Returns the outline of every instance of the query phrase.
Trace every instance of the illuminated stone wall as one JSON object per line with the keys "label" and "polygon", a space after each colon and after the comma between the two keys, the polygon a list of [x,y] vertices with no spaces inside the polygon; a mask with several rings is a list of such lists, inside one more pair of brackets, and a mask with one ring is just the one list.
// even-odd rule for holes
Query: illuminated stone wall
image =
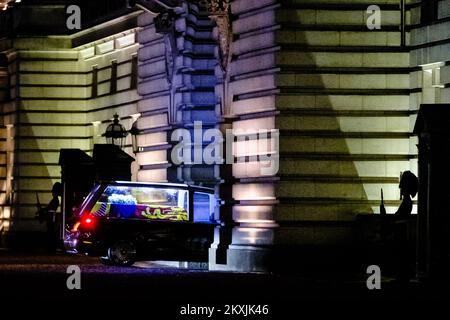
{"label": "illuminated stone wall", "polygon": [[139,93],[143,96],[138,105],[138,110],[141,116],[138,122],[138,128],[142,131],[138,138],[138,143],[140,150],[137,155],[137,159],[142,168],[139,172],[137,179],[140,181],[167,181],[167,169],[169,166],[168,151],[171,147],[169,143],[168,134],[169,128],[169,107],[171,103],[171,92],[169,88],[168,73],[166,62],[166,56],[164,40],[164,36],[155,32],[153,21],[154,15],[147,13],[143,13],[139,18],[139,26],[142,28],[138,35],[141,46],[138,57],[139,61]]}
{"label": "illuminated stone wall", "polygon": [[[234,149],[235,155],[238,159],[246,156],[277,155],[275,147],[276,113],[276,94],[277,90],[276,77],[276,55],[279,49],[276,42],[276,26],[275,15],[278,1],[233,1],[232,6],[232,13],[234,17],[232,27],[234,40],[231,46],[232,59],[229,68],[228,100],[230,105],[229,114],[233,116],[232,128],[237,135],[241,131],[252,134],[267,132],[267,138],[255,140],[256,137],[244,142],[235,142]],[[264,168],[267,164],[257,160],[233,165],[233,176],[237,179],[237,183],[233,186],[233,198],[238,202],[233,209],[233,216],[235,220],[245,223],[271,224],[274,220],[273,207],[276,203],[275,192],[275,186],[277,170],[265,172]]]}
{"label": "illuminated stone wall", "polygon": [[[411,96],[411,108],[418,109],[421,103],[449,103],[450,101],[450,32],[450,22],[446,21],[450,16],[450,1],[446,0],[438,2],[438,15],[434,24],[413,29],[411,32],[411,43],[410,66],[415,69],[411,71],[411,84],[412,88],[422,88],[422,92],[413,93]],[[416,9],[413,13],[413,17],[416,23],[420,23],[420,10]]]}
{"label": "illuminated stone wall", "polygon": [[[201,11],[194,5],[185,3],[177,9],[171,32],[156,33],[154,14],[141,13],[134,28],[107,38],[94,38],[79,45],[82,39],[117,22],[113,21],[73,35],[17,39],[14,45],[20,59],[20,96],[17,102],[18,114],[2,112],[0,151],[0,177],[5,204],[8,190],[16,206],[12,212],[25,229],[37,227],[33,217],[36,191],[44,204],[49,200],[51,184],[60,179],[60,169],[57,164],[59,148],[74,147],[91,153],[94,142],[103,142],[101,135],[116,111],[128,130],[136,119],[139,128],[137,162],[133,164],[133,179],[143,181],[166,181],[202,184],[216,187],[218,196],[228,203],[217,216],[249,225],[250,230],[237,230],[232,246],[272,242],[272,232],[260,237],[252,226],[279,223],[278,242],[327,243],[351,239],[352,222],[358,214],[378,213],[383,188],[386,210],[392,214],[399,205],[398,183],[400,172],[407,170],[417,171],[416,139],[411,134],[418,107],[422,102],[450,102],[448,21],[406,32],[406,45],[413,45],[412,50],[400,46],[400,13],[397,0],[387,0],[380,4],[382,12],[382,30],[369,31],[366,26],[368,1],[339,0],[340,6],[330,6],[333,1],[233,0],[229,60],[225,65],[220,46],[221,30],[210,18],[210,13]],[[253,162],[233,165],[230,177],[217,165],[174,165],[171,161],[171,133],[178,128],[192,129],[194,121],[202,121],[205,128],[265,130],[272,133],[280,129],[280,171],[276,174],[263,174],[259,163]],[[273,153],[267,142],[234,142],[235,158]],[[7,187],[8,164],[6,151],[8,130],[15,139],[14,154],[16,161],[12,190]],[[419,11],[411,6],[406,13],[406,22],[413,25],[420,22]],[[448,0],[439,2],[441,19],[448,17]],[[6,65],[0,65],[0,86],[5,86]],[[16,102],[5,102],[3,110],[15,111]],[[131,141],[129,136],[126,149],[132,156]],[[7,66],[9,74],[14,71],[15,62]],[[8,54],[8,61],[14,61],[14,55]],[[117,81],[110,85],[114,73]]]}
{"label": "illuminated stone wall", "polygon": [[215,186],[219,180],[217,166],[201,164],[188,164],[174,165],[171,156],[172,147],[179,141],[171,141],[171,135],[175,130],[183,128],[193,132],[195,121],[202,121],[202,132],[210,128],[216,128],[220,116],[214,92],[216,81],[214,74],[214,66],[218,63],[213,53],[217,45],[212,38],[213,23],[205,13],[201,13],[196,6],[186,4],[176,9],[176,18],[172,21],[173,25],[166,33],[157,32],[155,28],[155,15],[146,12],[139,17],[139,24],[142,29],[139,33],[139,42],[141,46],[139,53],[139,74],[140,80],[138,92],[142,97],[137,109],[141,115],[138,121],[138,127],[141,133],[138,137],[139,150],[137,157],[140,167],[138,181],[168,181]]}
{"label": "illuminated stone wall", "polygon": [[12,182],[14,155],[14,139],[13,141],[14,132],[12,124],[14,123],[14,113],[16,109],[15,99],[17,95],[17,55],[16,51],[11,48],[11,41],[4,39],[0,41],[0,108],[0,232],[9,230],[10,226],[10,222],[12,197]]}
{"label": "illuminated stone wall", "polygon": [[[277,127],[281,130],[280,178],[276,193],[280,203],[276,214],[277,220],[286,230],[285,236],[280,232],[282,242],[297,241],[304,244],[339,243],[351,241],[355,217],[360,214],[378,213],[383,188],[386,209],[388,213],[394,213],[400,203],[398,185],[400,172],[408,170],[417,171],[417,153],[412,136],[412,120],[416,110],[410,106],[409,54],[408,49],[401,46],[399,1],[384,1],[378,4],[381,10],[381,30],[369,30],[366,25],[368,1],[337,1],[341,5],[333,6],[336,1],[291,1],[282,1],[277,14],[277,23],[281,28],[275,35],[281,50],[277,57],[277,66],[280,70],[277,79],[276,107],[279,112]],[[408,10],[406,17],[408,24],[411,16]],[[406,46],[410,43],[406,32]]]}
{"label": "illuminated stone wall", "polygon": [[[13,46],[17,54],[20,86],[17,99],[2,104],[2,110],[9,110],[3,118],[3,124],[10,125],[9,129],[14,142],[10,149],[14,151],[14,167],[11,173],[12,183],[9,189],[4,182],[2,190],[10,193],[11,209],[8,222],[12,231],[21,231],[42,230],[45,226],[38,223],[34,217],[36,210],[36,193],[43,205],[50,201],[52,184],[60,179],[59,152],[61,148],[79,148],[91,155],[94,143],[106,143],[102,135],[115,113],[119,114],[122,123],[129,129],[136,116],[139,97],[136,90],[137,76],[137,56],[136,27],[108,37],[99,39],[94,35],[101,30],[115,25],[118,21],[112,20],[102,25],[68,36],[32,37],[20,37],[15,40]],[[119,19],[135,20],[139,12],[135,12]],[[128,137],[126,150],[132,154],[131,137]],[[1,141],[1,158],[5,159],[5,142]],[[2,133],[8,130],[3,126]],[[75,45],[83,41],[84,45]],[[3,165],[1,173],[5,173]],[[82,39],[93,39],[88,41]]]}

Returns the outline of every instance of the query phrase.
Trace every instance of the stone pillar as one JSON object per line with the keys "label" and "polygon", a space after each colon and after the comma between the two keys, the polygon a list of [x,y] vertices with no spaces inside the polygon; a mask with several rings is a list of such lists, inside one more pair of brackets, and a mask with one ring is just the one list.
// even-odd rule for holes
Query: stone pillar
{"label": "stone pillar", "polygon": [[[215,93],[220,103],[219,108],[222,119],[221,131],[226,140],[224,147],[225,164],[221,165],[220,172],[221,183],[217,193],[221,203],[218,216],[225,226],[217,229],[214,242],[210,250],[210,269],[217,270],[248,272],[263,272],[268,270],[271,247],[273,243],[273,205],[276,201],[274,197],[274,176],[261,173],[261,157],[271,153],[258,135],[261,131],[274,132],[273,104],[270,112],[260,112],[267,107],[263,102],[272,99],[271,91],[260,90],[261,83],[270,86],[275,76],[260,71],[262,56],[253,53],[254,45],[253,38],[242,39],[237,37],[233,40],[232,34],[244,33],[251,30],[253,23],[257,25],[261,22],[256,12],[257,6],[251,1],[210,0],[200,1],[209,12],[210,18],[215,24],[213,33],[217,46],[215,53],[217,64],[215,68],[216,84]],[[249,51],[246,57],[240,56],[245,47]],[[255,14],[242,14],[254,10]],[[273,10],[268,15],[275,14]]]}
{"label": "stone pillar", "polygon": [[436,104],[432,105],[421,105],[414,131],[419,137],[419,193],[418,216],[417,258],[418,276],[433,281],[440,282],[448,277],[450,245],[450,205],[447,185],[450,180],[450,105]]}

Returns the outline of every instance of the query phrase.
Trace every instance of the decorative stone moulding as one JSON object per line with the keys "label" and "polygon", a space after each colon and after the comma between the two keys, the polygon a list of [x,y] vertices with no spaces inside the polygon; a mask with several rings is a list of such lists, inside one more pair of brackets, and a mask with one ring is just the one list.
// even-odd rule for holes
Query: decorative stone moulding
{"label": "decorative stone moulding", "polygon": [[168,10],[158,14],[154,19],[155,29],[157,33],[164,35],[165,49],[165,58],[167,79],[171,85],[174,72],[175,59],[177,54],[177,40],[175,34],[177,15],[173,10]]}
{"label": "decorative stone moulding", "polygon": [[115,48],[118,49],[124,48],[134,44],[136,43],[136,35],[133,31],[133,33],[131,33],[122,37],[115,39]]}
{"label": "decorative stone moulding", "polygon": [[171,10],[164,12],[157,15],[154,19],[155,29],[157,33],[164,34],[172,33],[174,28],[174,23],[176,15],[175,14],[172,10]]}
{"label": "decorative stone moulding", "polygon": [[230,12],[231,0],[197,0],[197,4],[202,8],[207,10],[210,14],[211,19],[216,22],[217,27],[218,31],[219,53],[219,57],[222,69],[225,73],[228,66],[230,55],[230,47],[232,39],[232,30],[230,18]]}
{"label": "decorative stone moulding", "polygon": [[96,45],[96,55],[99,55],[104,54],[110,52],[114,50],[114,42],[113,40],[100,44]]}
{"label": "decorative stone moulding", "polygon": [[125,34],[121,34],[117,35],[113,38],[109,38],[109,40],[99,43],[97,42],[92,44],[88,47],[83,47],[79,51],[80,58],[85,60],[92,58],[96,55],[100,55],[108,53],[118,49],[122,49],[130,46],[136,44],[136,34],[133,30],[132,32]]}

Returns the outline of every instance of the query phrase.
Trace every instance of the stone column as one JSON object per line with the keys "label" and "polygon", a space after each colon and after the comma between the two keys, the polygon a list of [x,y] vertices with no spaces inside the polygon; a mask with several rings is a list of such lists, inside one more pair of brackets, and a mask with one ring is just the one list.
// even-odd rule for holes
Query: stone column
{"label": "stone column", "polygon": [[419,182],[420,188],[418,230],[418,256],[417,263],[419,276],[423,278],[441,283],[448,278],[450,245],[450,205],[447,186],[450,180],[450,105],[436,104],[432,105],[421,105],[413,133],[419,134]]}

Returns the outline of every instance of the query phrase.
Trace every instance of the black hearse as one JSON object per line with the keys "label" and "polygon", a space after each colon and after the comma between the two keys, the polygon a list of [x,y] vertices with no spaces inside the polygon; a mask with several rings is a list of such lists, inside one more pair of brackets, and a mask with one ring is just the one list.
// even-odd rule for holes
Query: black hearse
{"label": "black hearse", "polygon": [[131,265],[138,260],[152,260],[157,259],[199,261],[207,261],[208,249],[213,240],[214,229],[218,223],[214,220],[214,213],[217,203],[213,189],[183,184],[157,183],[111,182],[96,185],[85,200],[76,214],[70,231],[66,233],[64,242],[67,251],[73,253],[80,253],[100,256],[103,263],[124,266]]}

